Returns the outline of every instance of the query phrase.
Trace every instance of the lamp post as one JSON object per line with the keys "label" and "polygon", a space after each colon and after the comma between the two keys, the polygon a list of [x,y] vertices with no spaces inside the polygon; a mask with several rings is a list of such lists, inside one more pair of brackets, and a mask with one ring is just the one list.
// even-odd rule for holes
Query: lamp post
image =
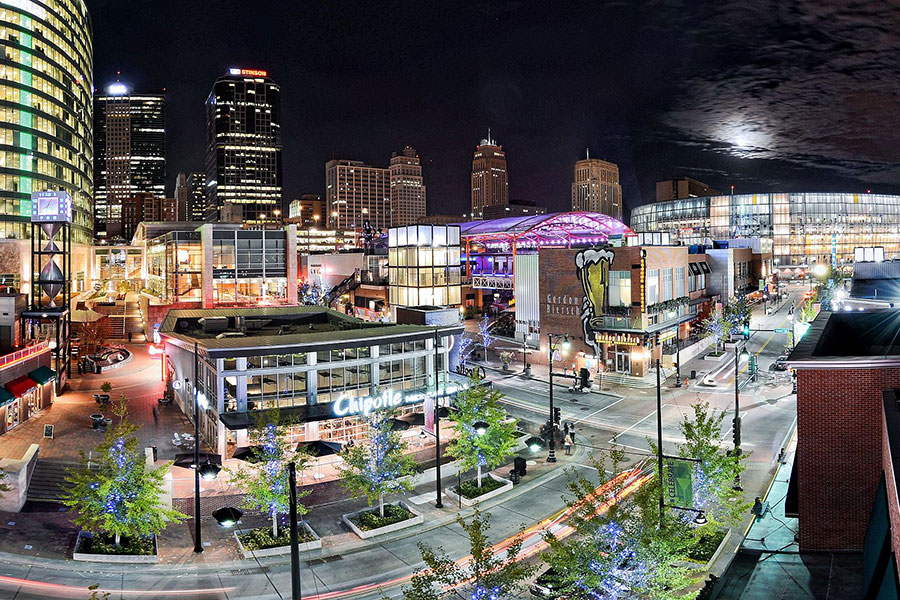
{"label": "lamp post", "polygon": [[570,343],[566,334],[560,342],[558,335],[555,347],[553,341],[554,335],[548,333],[549,373],[549,406],[550,410],[549,431],[549,450],[547,462],[556,463],[556,456],[555,452],[556,444],[555,435],[556,431],[555,422],[553,379],[553,357],[556,346],[561,346],[564,351],[569,349]]}
{"label": "lamp post", "polygon": [[[740,405],[740,383],[739,379],[740,371],[740,363],[750,357],[745,345],[740,351],[735,345],[735,402],[734,406],[735,416],[733,422],[733,432],[734,454],[739,457],[741,456],[741,428]],[[739,491],[741,490],[740,477],[738,474],[735,478],[735,484],[734,489]]]}
{"label": "lamp post", "polygon": [[289,508],[290,530],[291,560],[291,580],[292,600],[301,600],[301,588],[299,558],[299,542],[298,535],[297,512],[296,467],[295,462],[291,461],[288,465],[289,487]]}
{"label": "lamp post", "polygon": [[439,421],[440,416],[439,411],[439,374],[438,369],[439,347],[439,342],[438,329],[435,327],[434,336],[434,376],[435,380],[434,401],[434,425],[435,447],[435,462],[436,508],[443,508],[442,499],[441,464]]}
{"label": "lamp post", "polygon": [[681,387],[682,385],[681,381],[680,362],[680,340],[679,335],[680,334],[676,333],[676,380],[675,387]]}
{"label": "lamp post", "polygon": [[199,399],[198,376],[198,364],[199,360],[198,351],[198,342],[195,342],[194,349],[193,380],[193,384],[192,393],[194,401],[194,423],[195,427],[194,442],[194,469],[195,473],[194,506],[194,515],[195,539],[194,552],[199,553],[203,552],[201,537],[200,508],[200,490],[199,439]]}
{"label": "lamp post", "polygon": [[663,474],[663,438],[662,427],[661,404],[661,367],[659,358],[656,359],[656,381],[657,419],[657,431],[658,435],[657,448],[658,471],[659,483],[659,509],[660,529],[663,528],[665,503],[664,499],[665,487],[662,480]]}

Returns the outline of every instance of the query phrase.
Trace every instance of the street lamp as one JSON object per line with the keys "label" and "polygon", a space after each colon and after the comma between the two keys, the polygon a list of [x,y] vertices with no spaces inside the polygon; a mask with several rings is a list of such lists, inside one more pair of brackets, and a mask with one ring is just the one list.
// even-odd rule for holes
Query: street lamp
{"label": "street lamp", "polygon": [[433,368],[435,385],[434,394],[434,425],[435,447],[435,461],[436,499],[435,508],[443,508],[442,499],[441,466],[440,439],[440,430],[439,383],[438,361],[439,355],[439,350],[441,346],[437,328],[434,329],[434,363]]}
{"label": "street lamp", "polygon": [[195,539],[194,552],[199,553],[203,552],[201,533],[200,483],[201,477],[207,481],[215,480],[221,468],[211,463],[208,457],[205,465],[200,465],[200,431],[199,427],[200,409],[206,410],[209,406],[208,397],[199,389],[198,382],[199,359],[198,350],[198,342],[195,342],[194,350],[193,383],[192,393],[194,402],[194,454],[193,463],[195,484],[194,489],[194,515]]}
{"label": "street lamp", "polygon": [[554,334],[548,334],[549,372],[549,406],[550,410],[549,429],[549,450],[547,462],[552,463],[556,463],[556,453],[555,455],[556,442],[555,438],[556,430],[553,389],[553,370],[554,352],[559,346],[563,352],[567,352],[571,346],[567,333],[563,337],[561,341],[557,335],[557,341],[555,346],[553,342]]}
{"label": "street lamp", "polygon": [[206,481],[210,481],[215,480],[217,476],[221,469],[219,466],[214,464],[210,462],[208,457],[205,464],[199,467],[198,472],[201,478]]}
{"label": "street lamp", "polygon": [[[741,428],[740,405],[740,364],[749,359],[750,355],[745,345],[740,350],[735,345],[735,376],[734,380],[735,396],[733,428],[734,455],[741,457]],[[737,491],[741,491],[740,476],[736,475],[734,489]]]}
{"label": "street lamp", "polygon": [[478,421],[473,424],[473,428],[475,432],[478,436],[482,436],[486,434],[489,424],[483,421]]}
{"label": "street lamp", "polygon": [[543,441],[540,437],[532,436],[525,442],[526,446],[532,453],[536,453],[540,451],[543,447]]}
{"label": "street lamp", "polygon": [[234,507],[223,507],[212,512],[213,517],[223,528],[230,528],[236,526],[243,514],[243,511]]}

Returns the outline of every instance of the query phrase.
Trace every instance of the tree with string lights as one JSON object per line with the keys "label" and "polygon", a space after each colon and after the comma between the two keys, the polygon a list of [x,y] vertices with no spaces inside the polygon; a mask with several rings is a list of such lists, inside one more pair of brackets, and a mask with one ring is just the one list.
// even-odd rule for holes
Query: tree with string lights
{"label": "tree with string lights", "polygon": [[[246,491],[243,503],[244,508],[264,512],[272,519],[272,540],[278,539],[278,516],[288,513],[290,498],[288,464],[294,462],[297,470],[302,471],[308,467],[309,455],[304,452],[293,451],[288,441],[288,428],[281,420],[277,410],[264,412],[259,416],[255,425],[250,428],[249,435],[252,447],[249,459],[251,466],[242,466],[235,470],[227,470],[231,483]],[[297,500],[309,494],[309,490],[297,489]],[[308,511],[299,501],[297,505],[298,514],[303,515]]]}
{"label": "tree with string lights", "polygon": [[400,433],[392,429],[392,420],[396,411],[379,411],[368,416],[367,421],[369,426],[367,443],[358,443],[351,446],[345,446],[341,454],[344,463],[339,467],[341,478],[341,484],[352,498],[366,497],[370,507],[378,500],[380,518],[385,518],[384,498],[387,494],[411,490],[414,486],[407,476],[418,471],[418,465],[412,456],[406,453],[407,445],[401,438]]}
{"label": "tree with string lights", "polygon": [[108,428],[105,438],[93,451],[90,460],[82,450],[80,464],[68,471],[61,502],[76,513],[74,523],[90,534],[111,537],[115,548],[120,548],[123,538],[134,541],[140,538],[159,533],[165,529],[167,522],[179,522],[185,515],[164,505],[161,500],[164,489],[164,478],[167,468],[149,469],[134,434],[138,428],[127,419],[127,408],[125,402],[117,402],[113,410],[120,421]]}
{"label": "tree with string lights", "polygon": [[482,469],[491,470],[501,465],[511,455],[516,444],[515,432],[516,428],[516,421],[510,418],[501,405],[503,394],[498,390],[483,386],[478,375],[472,375],[466,389],[458,392],[453,402],[453,415],[455,435],[446,452],[457,460],[461,470],[477,469],[477,487],[482,488]]}
{"label": "tree with string lights", "polygon": [[513,539],[511,544],[498,556],[494,551],[487,535],[490,524],[490,513],[481,513],[476,509],[470,521],[466,522],[461,516],[457,516],[457,522],[469,538],[471,559],[462,565],[448,556],[440,549],[435,550],[421,543],[417,544],[426,567],[418,569],[411,579],[411,585],[403,589],[404,600],[437,600],[448,597],[452,593],[462,600],[499,600],[505,597],[516,596],[534,571],[534,567],[528,565],[520,560],[523,541],[521,533]]}
{"label": "tree with string lights", "polygon": [[488,351],[496,339],[496,337],[491,333],[489,325],[490,325],[488,315],[485,313],[478,324],[478,334],[482,348],[484,349],[484,359],[488,360]]}

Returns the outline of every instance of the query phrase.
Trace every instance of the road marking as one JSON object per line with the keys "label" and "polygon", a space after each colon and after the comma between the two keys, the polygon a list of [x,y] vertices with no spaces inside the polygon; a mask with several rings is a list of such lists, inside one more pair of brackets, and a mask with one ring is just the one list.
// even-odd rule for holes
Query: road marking
{"label": "road marking", "polygon": [[607,406],[597,410],[594,412],[581,418],[574,421],[572,425],[577,424],[584,422],[593,417],[601,412],[606,410],[624,400],[624,397],[623,397]]}

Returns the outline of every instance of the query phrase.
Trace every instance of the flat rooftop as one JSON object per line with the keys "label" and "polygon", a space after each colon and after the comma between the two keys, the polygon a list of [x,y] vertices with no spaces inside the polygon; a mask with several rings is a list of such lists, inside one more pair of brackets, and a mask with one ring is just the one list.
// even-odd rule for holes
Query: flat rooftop
{"label": "flat rooftop", "polygon": [[790,365],[802,368],[849,368],[866,364],[900,364],[900,310],[885,309],[862,312],[838,312],[822,311],[812,323],[808,332],[797,344],[787,360]]}
{"label": "flat rooftop", "polygon": [[[279,347],[314,346],[323,349],[345,345],[349,342],[385,337],[424,338],[434,335],[435,326],[428,326],[367,322],[321,306],[291,306],[281,307],[194,309],[175,309],[168,312],[160,327],[160,334],[184,347],[192,347],[194,343],[208,351],[257,350],[261,353],[271,353],[271,348]],[[462,332],[462,325],[437,327],[444,335],[453,335]]]}

